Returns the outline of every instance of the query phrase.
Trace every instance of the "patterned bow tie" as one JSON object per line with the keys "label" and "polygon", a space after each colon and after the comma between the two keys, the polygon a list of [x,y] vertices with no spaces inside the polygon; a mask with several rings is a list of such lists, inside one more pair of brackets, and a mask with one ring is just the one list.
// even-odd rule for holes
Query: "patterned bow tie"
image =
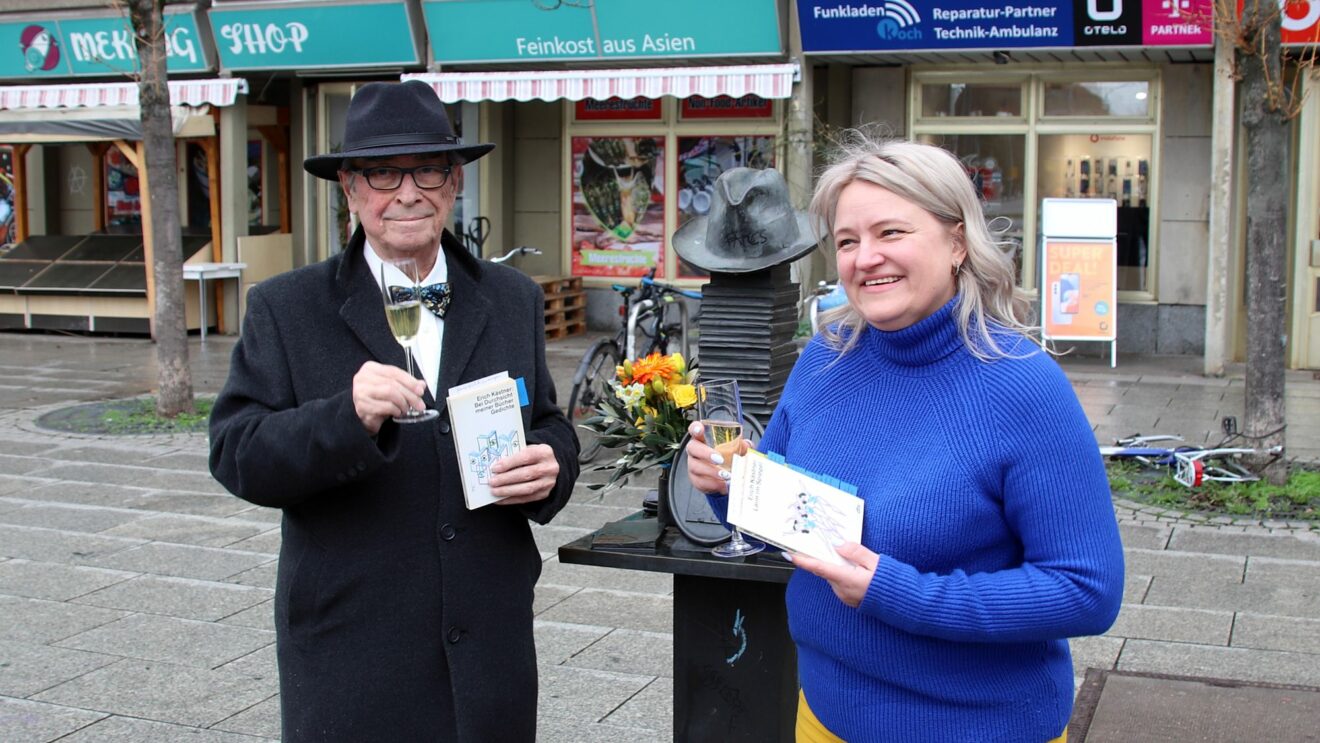
{"label": "patterned bow tie", "polygon": [[[444,317],[450,304],[451,294],[450,288],[447,283],[439,283],[430,285],[422,286],[419,291],[421,304],[440,318]],[[389,290],[392,301],[399,302],[410,301],[414,296],[414,288],[401,286],[390,286]]]}

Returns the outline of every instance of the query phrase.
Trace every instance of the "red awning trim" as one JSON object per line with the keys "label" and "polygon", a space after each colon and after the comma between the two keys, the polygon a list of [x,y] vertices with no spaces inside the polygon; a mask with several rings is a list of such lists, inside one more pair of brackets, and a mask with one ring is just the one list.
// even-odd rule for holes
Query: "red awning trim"
{"label": "red awning trim", "polygon": [[515,71],[405,74],[403,80],[418,79],[430,84],[444,102],[471,101],[542,100],[547,101],[646,97],[657,98],[668,96],[683,98],[691,96],[715,97],[723,95],[738,97],[751,94],[770,99],[783,99],[792,96],[792,85],[798,75],[798,64],[628,69],[601,69],[554,71]]}

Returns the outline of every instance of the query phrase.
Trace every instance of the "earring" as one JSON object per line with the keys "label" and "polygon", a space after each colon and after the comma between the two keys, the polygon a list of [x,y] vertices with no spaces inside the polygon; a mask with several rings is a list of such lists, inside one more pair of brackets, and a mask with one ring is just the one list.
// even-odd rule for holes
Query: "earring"
{"label": "earring", "polygon": [[961,263],[957,262],[954,262],[951,267],[951,276],[955,278],[959,276],[961,269]]}

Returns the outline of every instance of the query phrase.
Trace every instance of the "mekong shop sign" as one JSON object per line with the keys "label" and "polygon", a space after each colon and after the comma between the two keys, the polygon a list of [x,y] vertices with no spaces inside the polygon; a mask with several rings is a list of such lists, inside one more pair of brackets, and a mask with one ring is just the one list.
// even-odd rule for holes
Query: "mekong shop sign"
{"label": "mekong shop sign", "polygon": [[[137,71],[138,61],[131,24],[126,14],[106,14],[92,17],[33,17],[0,24],[0,78],[34,79],[79,76],[99,76],[128,75]],[[204,72],[212,69],[211,57],[198,30],[195,6],[184,6],[184,12],[168,12],[164,15],[168,73]]]}
{"label": "mekong shop sign", "polygon": [[384,2],[365,2],[344,4],[264,3],[258,6],[217,5],[211,8],[209,15],[222,70],[245,70],[357,68],[416,65],[421,63],[414,25],[420,26],[420,18],[415,25],[405,0],[388,0]]}

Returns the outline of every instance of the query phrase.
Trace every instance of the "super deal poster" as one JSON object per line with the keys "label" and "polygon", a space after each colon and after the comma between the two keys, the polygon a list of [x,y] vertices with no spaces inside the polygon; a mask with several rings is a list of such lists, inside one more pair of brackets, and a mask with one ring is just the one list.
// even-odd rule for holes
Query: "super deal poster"
{"label": "super deal poster", "polygon": [[1043,302],[1042,323],[1045,337],[1072,340],[1100,340],[1111,341],[1116,338],[1116,251],[1114,239],[1089,241],[1045,239],[1043,254]]}
{"label": "super deal poster", "polygon": [[572,274],[577,276],[642,277],[654,266],[658,277],[664,275],[664,137],[575,137],[571,139],[572,162]]}

